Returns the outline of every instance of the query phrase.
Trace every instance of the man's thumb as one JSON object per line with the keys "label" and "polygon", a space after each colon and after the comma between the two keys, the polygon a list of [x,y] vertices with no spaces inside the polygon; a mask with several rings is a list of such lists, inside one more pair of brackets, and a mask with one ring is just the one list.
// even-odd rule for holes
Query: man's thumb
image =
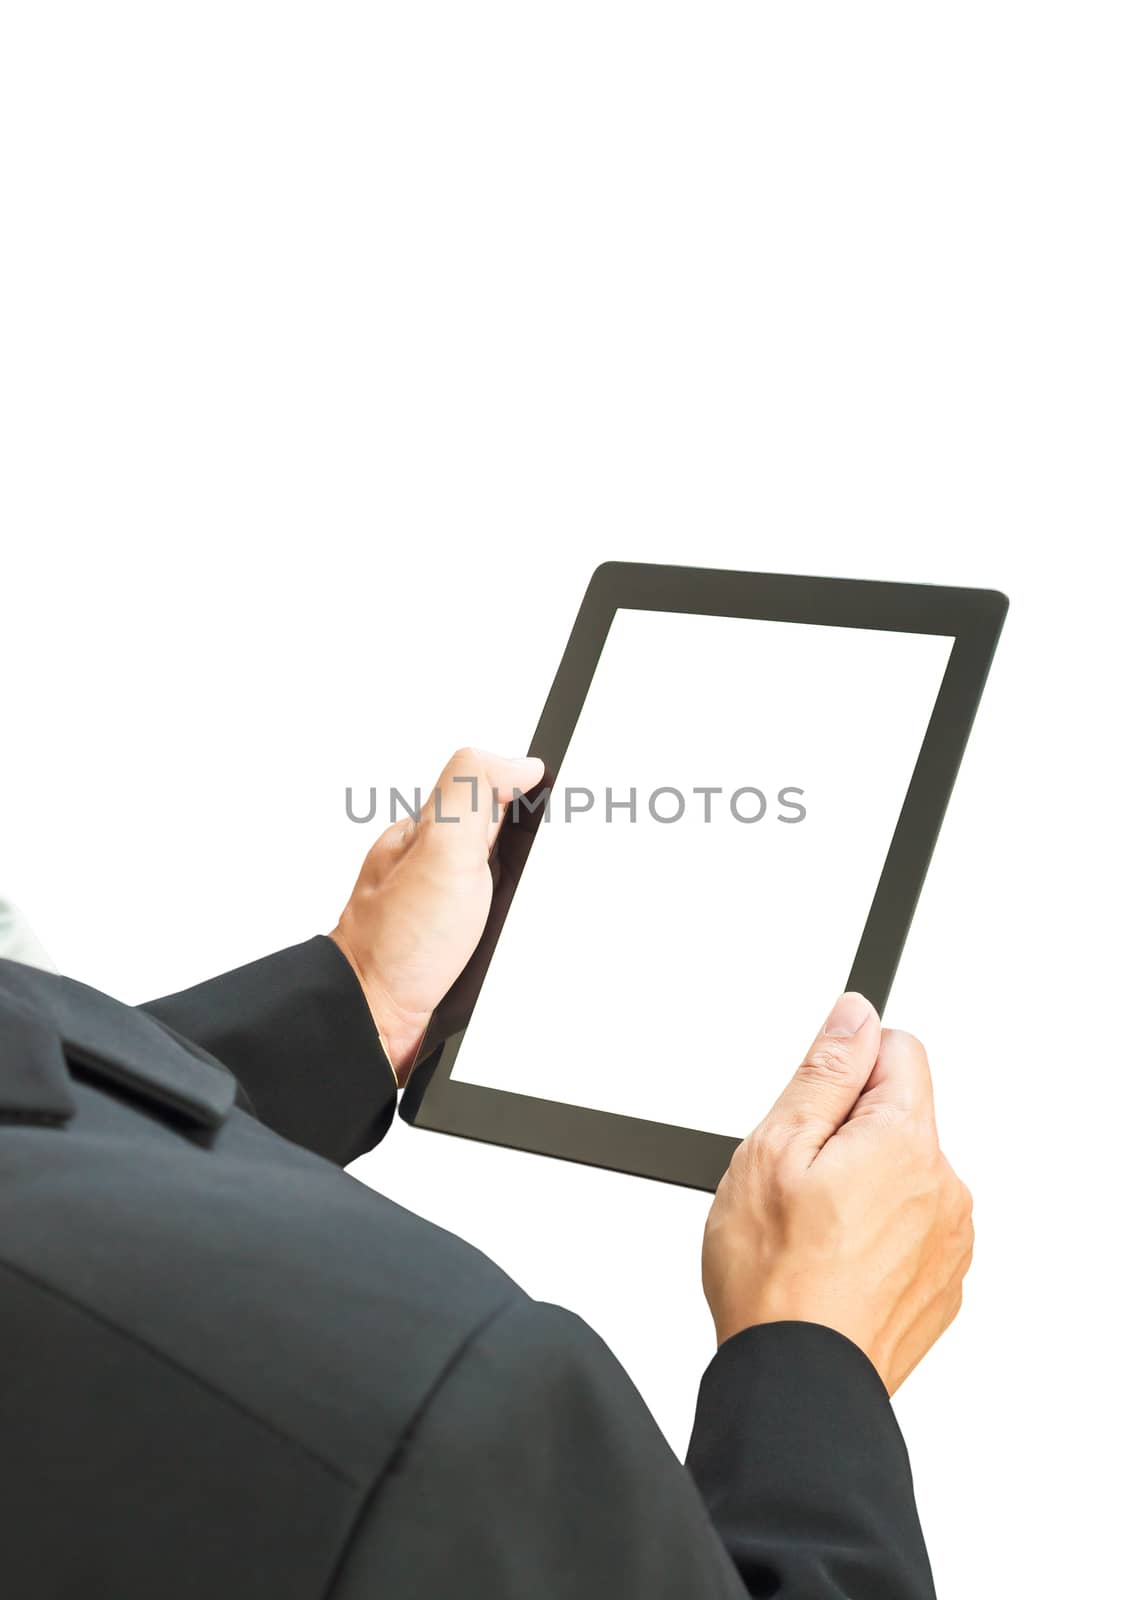
{"label": "man's thumb", "polygon": [[773,1125],[788,1128],[799,1140],[807,1142],[815,1154],[847,1119],[868,1081],[878,1057],[881,1029],[877,1012],[865,997],[853,991],[840,995],[820,1033],[766,1120]]}

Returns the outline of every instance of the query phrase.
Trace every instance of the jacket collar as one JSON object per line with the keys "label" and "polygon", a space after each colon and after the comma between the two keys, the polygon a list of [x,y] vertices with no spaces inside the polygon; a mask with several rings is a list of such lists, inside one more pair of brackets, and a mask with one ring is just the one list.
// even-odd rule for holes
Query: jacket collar
{"label": "jacket collar", "polygon": [[0,1119],[65,1124],[75,1112],[71,1067],[127,1090],[202,1129],[215,1130],[223,1123],[235,1100],[236,1081],[220,1064],[180,1039],[153,1018],[70,979],[0,959]]}

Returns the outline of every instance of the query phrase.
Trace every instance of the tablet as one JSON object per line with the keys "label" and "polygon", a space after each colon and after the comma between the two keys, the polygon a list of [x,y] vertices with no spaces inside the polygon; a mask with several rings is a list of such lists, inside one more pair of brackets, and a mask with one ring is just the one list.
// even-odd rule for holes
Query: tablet
{"label": "tablet", "polygon": [[770,1108],[841,990],[853,987],[884,1007],[1008,605],[996,591],[608,562],[593,575],[529,750],[545,762],[545,782],[507,815],[493,852],[494,903],[480,947],[431,1020],[400,1108],[414,1125],[712,1191],[738,1143]]}

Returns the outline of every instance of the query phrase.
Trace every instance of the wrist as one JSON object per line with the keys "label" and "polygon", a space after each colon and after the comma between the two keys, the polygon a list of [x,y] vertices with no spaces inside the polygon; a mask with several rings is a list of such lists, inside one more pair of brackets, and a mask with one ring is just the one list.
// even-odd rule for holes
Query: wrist
{"label": "wrist", "polygon": [[876,1329],[872,1323],[867,1304],[855,1303],[852,1295],[830,1291],[830,1286],[795,1280],[772,1279],[761,1293],[707,1296],[719,1346],[748,1327],[780,1323],[808,1323],[829,1328],[856,1344],[868,1355],[876,1341]]}
{"label": "wrist", "polygon": [[354,973],[367,1004],[383,1051],[400,1088],[404,1087],[429,1020],[429,1013],[409,1011],[396,1003],[381,980],[376,977],[359,958],[341,923],[328,935],[341,951]]}
{"label": "wrist", "polygon": [[381,1009],[370,1006],[382,1048],[392,1068],[399,1088],[403,1088],[408,1078],[427,1025],[427,1018],[412,1024],[402,1021],[388,1020]]}

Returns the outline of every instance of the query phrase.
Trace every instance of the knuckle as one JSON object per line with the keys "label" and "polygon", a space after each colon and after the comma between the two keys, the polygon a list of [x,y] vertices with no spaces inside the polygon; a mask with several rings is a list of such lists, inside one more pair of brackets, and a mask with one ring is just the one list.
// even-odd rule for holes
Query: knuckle
{"label": "knuckle", "polygon": [[936,1153],[936,1160],[940,1171],[943,1187],[948,1196],[959,1196],[960,1186],[960,1181],[945,1153],[938,1145]]}
{"label": "knuckle", "polygon": [[923,1043],[916,1035],[906,1030],[895,1028],[884,1028],[882,1032],[882,1041],[890,1040],[894,1045],[910,1053],[918,1055],[927,1062],[927,1052]]}
{"label": "knuckle", "polygon": [[402,839],[402,825],[398,823],[389,826],[374,840],[367,854],[367,860],[372,870],[377,873],[384,873],[399,850]]}
{"label": "knuckle", "polygon": [[917,1147],[926,1152],[935,1160],[943,1163],[944,1159],[940,1151],[935,1120],[928,1108],[922,1107],[910,1107],[904,1114],[904,1123],[910,1138]]}
{"label": "knuckle", "polygon": [[793,1142],[797,1127],[792,1121],[779,1117],[768,1118],[755,1129],[746,1142],[749,1148],[749,1154],[755,1162],[775,1163]]}
{"label": "knuckle", "polygon": [[740,1165],[752,1168],[769,1161],[777,1147],[774,1130],[769,1124],[763,1123],[753,1130],[742,1143],[736,1153],[741,1157]]}
{"label": "knuckle", "polygon": [[741,1182],[750,1169],[755,1158],[755,1134],[750,1134],[737,1146],[716,1190],[716,1194],[727,1195]]}
{"label": "knuckle", "polygon": [[715,1190],[710,1210],[707,1217],[704,1232],[709,1234],[720,1218],[722,1214],[730,1203],[733,1182],[729,1167],[719,1181]]}
{"label": "knuckle", "polygon": [[951,1210],[959,1219],[967,1219],[971,1217],[973,1206],[973,1198],[970,1190],[948,1162],[942,1152],[941,1158],[946,1190]]}
{"label": "knuckle", "polygon": [[972,1194],[966,1186],[949,1167],[946,1177],[946,1195],[947,1199],[946,1226],[951,1248],[959,1248],[964,1260],[964,1271],[971,1258],[975,1237]]}
{"label": "knuckle", "polygon": [[847,1076],[851,1070],[853,1057],[850,1049],[842,1040],[826,1039],[818,1042],[802,1064],[800,1071],[802,1076],[811,1081],[832,1081]]}
{"label": "knuckle", "polygon": [[753,1185],[763,1184],[770,1186],[781,1180],[786,1168],[786,1157],[790,1146],[791,1132],[787,1124],[766,1122],[758,1126],[739,1147],[738,1176]]}
{"label": "knuckle", "polygon": [[887,1138],[896,1138],[902,1135],[908,1136],[908,1118],[905,1110],[894,1102],[882,1101],[875,1104],[863,1107],[860,1112],[861,1121]]}
{"label": "knuckle", "polygon": [[912,1109],[887,1101],[880,1109],[886,1135],[893,1141],[892,1146],[899,1154],[900,1160],[909,1162],[917,1172],[925,1174],[929,1187],[941,1192],[945,1185],[945,1181],[939,1144],[921,1117]]}

